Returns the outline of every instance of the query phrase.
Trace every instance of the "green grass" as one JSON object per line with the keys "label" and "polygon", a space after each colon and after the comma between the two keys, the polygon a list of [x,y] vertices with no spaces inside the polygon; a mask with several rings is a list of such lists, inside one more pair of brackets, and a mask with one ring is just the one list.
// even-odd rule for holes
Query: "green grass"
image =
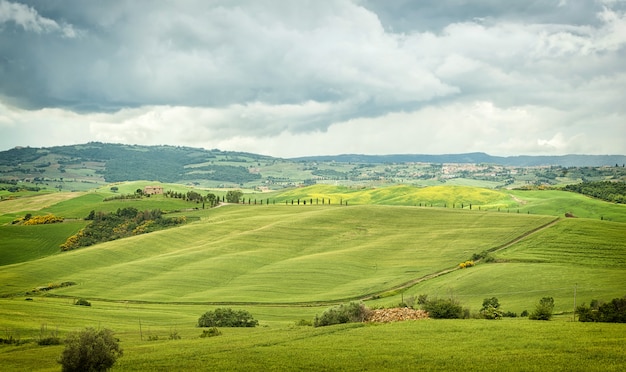
{"label": "green grass", "polygon": [[[455,266],[475,253],[502,245],[553,219],[545,216],[511,215],[473,211],[380,206],[328,207],[303,208],[279,206],[230,206],[203,212],[207,215],[203,220],[180,227],[89,247],[12,267],[0,273],[0,281],[11,285],[0,288],[0,294],[14,293],[16,287],[24,290],[51,282],[75,281],[81,285],[55,290],[61,295],[118,300],[125,299],[172,302],[272,302],[277,303],[335,301],[371,295],[434,272]],[[6,276],[20,278],[5,281]]]}
{"label": "green grass", "polygon": [[[626,324],[596,324],[572,322],[565,318],[544,322],[518,318],[499,321],[477,320],[428,320],[383,324],[351,324],[318,328],[294,326],[294,321],[272,321],[272,314],[283,313],[283,319],[297,316],[292,308],[272,308],[256,307],[252,315],[261,322],[258,328],[221,328],[222,336],[203,339],[199,337],[203,330],[195,327],[198,317],[209,308],[201,306],[176,306],[93,302],[91,308],[72,305],[68,300],[37,298],[33,301],[1,299],[0,326],[5,334],[19,337],[22,341],[37,340],[42,326],[64,338],[68,332],[89,326],[114,329],[124,351],[113,371],[177,370],[348,370],[458,370],[488,371],[492,369],[538,371],[566,369],[576,371],[621,371],[626,364]],[[55,361],[63,349],[63,345],[43,347],[30,342],[17,346],[0,344],[0,362],[5,370],[59,370],[59,365]],[[168,340],[171,332],[177,332],[181,340]],[[158,341],[148,341],[149,337],[158,337]],[[299,309],[309,315],[312,311]]]}
{"label": "green grass", "polygon": [[460,186],[440,186],[418,187],[402,185],[377,188],[353,187],[322,185],[316,185],[303,188],[290,189],[279,193],[274,196],[278,203],[282,203],[300,200],[309,203],[313,198],[313,203],[321,202],[321,198],[330,199],[332,204],[346,203],[350,205],[359,204],[371,204],[442,207],[460,209],[460,208],[485,210],[509,213],[542,214],[564,217],[566,213],[573,213],[576,217],[608,220],[618,222],[626,222],[626,205],[614,204],[575,193],[555,190],[530,191],[520,190],[496,190],[478,187]]}
{"label": "green grass", "polygon": [[[555,311],[572,313],[574,306],[574,291],[579,305],[585,301],[588,305],[592,299],[601,299],[608,300],[626,295],[626,289],[623,285],[626,281],[626,243],[623,224],[603,221],[576,219],[563,219],[555,225],[536,233],[493,255],[498,262],[482,264],[421,283],[409,289],[403,294],[405,297],[426,294],[443,297],[454,296],[473,311],[480,309],[483,298],[497,297],[505,310],[519,313],[524,310],[532,311],[535,305],[542,296],[555,297]],[[389,304],[390,299],[378,303]],[[398,295],[392,299],[400,302]]]}
{"label": "green grass", "polygon": [[[0,225],[0,298],[0,322],[0,339],[15,335],[23,340],[36,340],[43,325],[64,335],[87,326],[113,328],[126,351],[114,370],[248,370],[262,368],[269,370],[388,370],[411,369],[438,370],[595,370],[622,371],[626,365],[626,327],[621,324],[585,324],[571,321],[575,292],[577,304],[624,296],[626,276],[625,207],[559,191],[500,191],[469,187],[410,187],[354,188],[320,185],[268,194],[247,194],[253,199],[277,198],[277,205],[232,206],[203,210],[184,210],[193,204],[157,196],[136,201],[101,201],[112,194],[108,186],[86,193],[57,193],[0,202],[0,224],[27,213],[83,218],[92,210],[112,210],[127,206],[145,209],[183,210],[172,215],[186,215],[195,221],[183,226],[63,253],[54,250],[56,244],[81,226],[83,221],[41,226]],[[347,325],[318,328],[294,326],[298,319],[310,320],[335,303],[377,294],[379,299],[365,301],[369,307],[397,305],[401,300],[422,294],[455,298],[475,313],[485,298],[496,296],[505,311],[533,310],[541,296],[555,297],[556,321],[543,322],[524,319],[439,321],[433,320],[377,325]],[[63,346],[40,347],[33,342],[20,345],[0,345],[0,364],[4,370],[60,370],[55,362]],[[261,324],[256,329],[222,329],[222,336],[200,340],[201,329],[194,327],[200,314],[219,306],[247,309]],[[496,261],[430,278],[431,274],[453,268],[482,250],[495,250]],[[75,286],[59,288],[24,301],[24,293],[36,287],[68,281],[77,282]],[[284,206],[291,199],[332,198],[332,205]],[[130,193],[150,181],[120,184],[120,193]],[[92,307],[74,306],[73,301],[81,296],[92,302]],[[183,337],[179,340],[167,340],[173,330]],[[565,211],[582,218],[563,218]],[[339,200],[348,200],[349,207],[339,206]],[[159,341],[147,341],[148,336],[158,336]]]}
{"label": "green grass", "polygon": [[66,222],[58,224],[46,225],[23,226],[13,225],[0,225],[0,260],[0,266],[29,261],[60,253],[60,245],[65,242],[68,237],[78,232],[86,224],[80,220],[76,222]]}
{"label": "green grass", "polygon": [[601,200],[592,198],[579,194],[571,192],[550,190],[534,191],[512,190],[508,193],[517,197],[522,202],[518,205],[521,213],[544,214],[563,216],[567,213],[572,213],[574,216],[582,218],[601,219],[618,222],[626,223],[626,205],[609,203]]}

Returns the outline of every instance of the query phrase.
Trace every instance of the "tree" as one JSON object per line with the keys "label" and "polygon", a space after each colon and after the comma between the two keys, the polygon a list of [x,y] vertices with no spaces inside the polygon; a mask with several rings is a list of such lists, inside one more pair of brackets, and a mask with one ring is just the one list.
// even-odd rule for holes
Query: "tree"
{"label": "tree", "polygon": [[430,318],[437,319],[460,319],[465,317],[463,308],[457,301],[451,298],[449,299],[444,299],[436,298],[432,300],[427,300],[422,306],[423,310],[427,311]]}
{"label": "tree", "polygon": [[554,307],[554,299],[551,297],[543,297],[537,305],[535,310],[529,315],[529,319],[536,320],[549,320],[552,318],[552,314]]}
{"label": "tree", "polygon": [[229,203],[239,203],[240,200],[243,195],[243,192],[239,190],[231,190],[227,192],[226,197],[226,201]]}
{"label": "tree", "polygon": [[105,371],[111,368],[114,364],[119,356],[122,356],[123,352],[119,345],[118,340],[113,336],[113,332],[107,329],[103,329],[98,331],[92,328],[87,328],[82,331],[69,334],[65,342],[66,346],[58,362],[62,365],[62,371]]}
{"label": "tree", "polygon": [[213,311],[208,311],[199,318],[198,323],[198,327],[254,327],[259,324],[247,310],[239,310],[237,311],[230,308],[218,308]]}
{"label": "tree", "polygon": [[482,307],[480,311],[481,316],[486,319],[500,319],[503,317],[503,313],[500,309],[500,305],[498,300],[495,296],[491,298],[487,298],[483,300]]}

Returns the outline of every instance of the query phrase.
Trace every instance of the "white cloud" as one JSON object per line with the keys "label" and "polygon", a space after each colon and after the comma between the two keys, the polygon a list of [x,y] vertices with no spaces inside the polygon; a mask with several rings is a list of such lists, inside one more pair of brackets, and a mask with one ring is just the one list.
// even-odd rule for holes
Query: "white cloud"
{"label": "white cloud", "polygon": [[[8,50],[0,59],[0,99],[33,110],[13,110],[8,104],[0,105],[0,126],[9,134],[0,139],[4,147],[38,142],[48,144],[62,132],[75,142],[84,140],[238,148],[283,156],[347,152],[371,153],[484,151],[499,154],[580,152],[626,152],[624,140],[626,70],[623,63],[626,43],[626,15],[622,2],[582,4],[569,1],[537,2],[528,7],[513,5],[479,8],[468,3],[457,9],[434,4],[433,9],[447,12],[435,21],[441,26],[426,28],[430,9],[407,1],[405,5],[420,10],[400,15],[394,22],[383,25],[380,15],[361,5],[370,5],[369,1],[332,0],[327,2],[221,1],[160,2],[148,7],[135,1],[110,5],[80,3],[70,12],[50,2],[45,13],[21,4],[0,0],[0,39]],[[68,24],[63,19],[86,28],[82,38],[50,43]],[[26,31],[15,41],[3,30],[9,22]],[[550,22],[542,22],[544,10],[551,11]],[[404,32],[394,32],[390,26],[402,24]],[[32,141],[21,128],[30,128]],[[41,15],[55,14],[55,20]]]}
{"label": "white cloud", "polygon": [[21,26],[24,30],[39,33],[48,33],[57,32],[61,33],[64,37],[73,38],[77,36],[77,32],[72,25],[63,22],[60,24],[53,20],[42,16],[33,8],[25,5],[4,0],[0,0],[0,24],[9,22],[13,22],[17,25]]}

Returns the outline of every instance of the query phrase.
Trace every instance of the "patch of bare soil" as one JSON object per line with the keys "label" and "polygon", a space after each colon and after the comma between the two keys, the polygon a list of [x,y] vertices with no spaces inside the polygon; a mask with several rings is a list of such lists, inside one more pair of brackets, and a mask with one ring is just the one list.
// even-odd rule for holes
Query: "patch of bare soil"
{"label": "patch of bare soil", "polygon": [[406,308],[397,308],[381,309],[371,310],[370,314],[366,320],[368,322],[378,322],[385,323],[399,321],[413,320],[428,319],[428,313],[423,310],[417,310],[405,307]]}

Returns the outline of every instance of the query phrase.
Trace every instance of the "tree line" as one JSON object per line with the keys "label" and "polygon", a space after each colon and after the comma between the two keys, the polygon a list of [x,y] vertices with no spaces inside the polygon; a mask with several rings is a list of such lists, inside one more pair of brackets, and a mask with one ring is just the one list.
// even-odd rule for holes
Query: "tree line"
{"label": "tree line", "polygon": [[626,182],[598,181],[594,182],[583,182],[578,184],[566,185],[563,189],[567,191],[571,191],[610,202],[624,204],[626,203]]}

